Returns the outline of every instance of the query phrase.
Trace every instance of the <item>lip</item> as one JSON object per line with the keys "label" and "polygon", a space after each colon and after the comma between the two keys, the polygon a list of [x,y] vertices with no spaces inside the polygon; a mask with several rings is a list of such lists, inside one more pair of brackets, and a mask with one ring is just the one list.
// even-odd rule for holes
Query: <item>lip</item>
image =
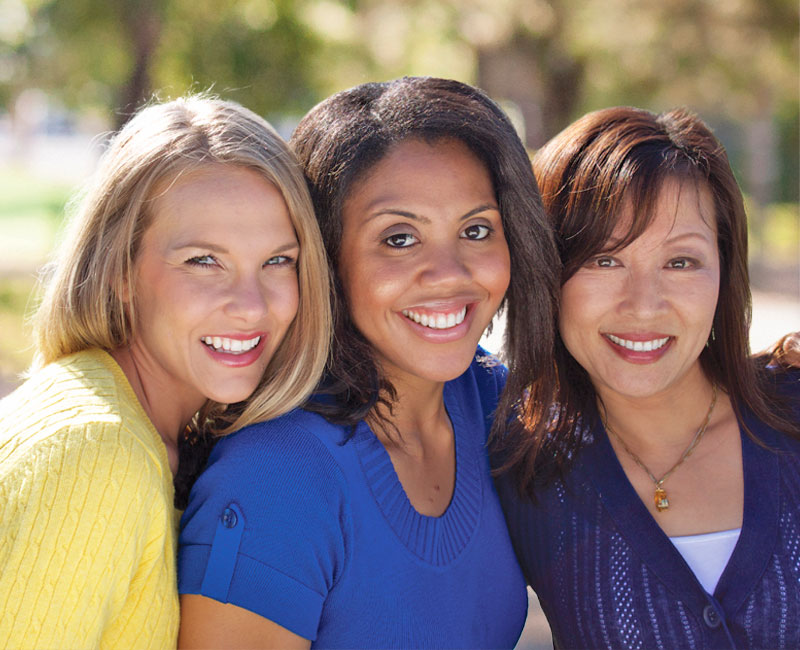
{"label": "lip", "polygon": [[417,323],[400,312],[396,312],[397,316],[418,336],[429,342],[438,343],[446,343],[462,339],[468,333],[475,314],[476,302],[455,302],[420,305],[407,308],[412,311],[416,311],[448,313],[458,311],[466,306],[466,313],[462,323],[446,329],[434,329]]}
{"label": "lip", "polygon": [[199,343],[213,359],[223,365],[233,368],[237,368],[249,366],[257,361],[265,348],[265,344],[268,338],[268,332],[257,332],[249,334],[216,334],[215,336],[237,340],[248,340],[260,336],[261,338],[257,345],[247,352],[236,354],[232,354],[224,352],[220,352],[207,345],[201,341]]}
{"label": "lip", "polygon": [[[600,334],[602,338],[616,354],[629,363],[638,364],[647,364],[654,363],[661,359],[672,347],[675,337],[662,333],[649,332],[639,333],[629,333],[608,332]],[[637,351],[629,349],[612,341],[608,336],[610,334],[621,339],[635,342],[640,341],[652,341],[658,339],[668,338],[668,340],[664,345],[657,349],[646,351]]]}

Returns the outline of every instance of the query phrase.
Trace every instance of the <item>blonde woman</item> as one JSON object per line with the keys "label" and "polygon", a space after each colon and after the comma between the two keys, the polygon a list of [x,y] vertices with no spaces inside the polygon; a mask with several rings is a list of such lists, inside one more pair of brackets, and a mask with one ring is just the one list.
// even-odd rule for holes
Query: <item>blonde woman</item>
{"label": "blonde woman", "polygon": [[142,110],[114,137],[57,257],[36,320],[36,358],[33,376],[0,403],[0,640],[3,647],[164,648],[176,645],[179,616],[175,569],[177,512],[173,506],[173,474],[177,471],[179,437],[190,427],[205,429],[212,421],[219,433],[275,417],[301,403],[316,384],[327,355],[329,316],[327,266],[306,186],[292,155],[267,122],[235,103],[192,96]]}

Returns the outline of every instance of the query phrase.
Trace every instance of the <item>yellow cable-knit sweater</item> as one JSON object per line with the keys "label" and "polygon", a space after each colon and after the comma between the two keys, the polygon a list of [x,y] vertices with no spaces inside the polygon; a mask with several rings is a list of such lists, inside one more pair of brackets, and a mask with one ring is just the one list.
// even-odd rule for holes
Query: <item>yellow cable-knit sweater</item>
{"label": "yellow cable-knit sweater", "polygon": [[121,369],[108,354],[97,349],[76,353],[44,367],[0,403],[0,648],[118,648],[122,649],[175,648],[179,617],[175,567],[177,512],[173,507],[173,485],[165,446],[145,413]]}

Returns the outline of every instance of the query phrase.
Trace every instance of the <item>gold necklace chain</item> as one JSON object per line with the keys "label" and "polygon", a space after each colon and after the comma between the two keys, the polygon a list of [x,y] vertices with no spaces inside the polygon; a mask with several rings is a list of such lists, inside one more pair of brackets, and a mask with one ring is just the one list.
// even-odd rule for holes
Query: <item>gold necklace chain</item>
{"label": "gold necklace chain", "polygon": [[717,385],[712,383],[712,399],[706,416],[702,424],[695,434],[691,442],[680,458],[660,479],[656,478],[649,469],[633,451],[629,448],[621,437],[609,427],[607,420],[603,420],[604,428],[617,439],[627,454],[645,471],[656,487],[654,496],[655,506],[659,512],[668,509],[669,501],[663,483],[692,453],[703,436],[710,421],[717,399]]}

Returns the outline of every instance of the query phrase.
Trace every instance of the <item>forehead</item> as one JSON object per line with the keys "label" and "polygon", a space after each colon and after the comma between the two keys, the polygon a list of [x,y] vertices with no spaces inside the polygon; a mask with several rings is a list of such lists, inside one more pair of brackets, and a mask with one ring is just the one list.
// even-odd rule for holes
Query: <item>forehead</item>
{"label": "forehead", "polygon": [[397,201],[404,201],[440,197],[445,193],[454,191],[468,195],[474,191],[494,193],[488,169],[481,159],[465,144],[459,139],[447,137],[430,140],[412,137],[395,144],[376,162],[359,176],[351,186],[344,200],[345,212],[349,206]]}
{"label": "forehead", "polygon": [[716,234],[717,230],[714,199],[710,190],[706,183],[692,179],[666,178],[661,184],[649,205],[637,203],[634,196],[624,200],[610,239],[611,244],[628,243],[640,237],[656,239],[679,235],[691,231]]}

